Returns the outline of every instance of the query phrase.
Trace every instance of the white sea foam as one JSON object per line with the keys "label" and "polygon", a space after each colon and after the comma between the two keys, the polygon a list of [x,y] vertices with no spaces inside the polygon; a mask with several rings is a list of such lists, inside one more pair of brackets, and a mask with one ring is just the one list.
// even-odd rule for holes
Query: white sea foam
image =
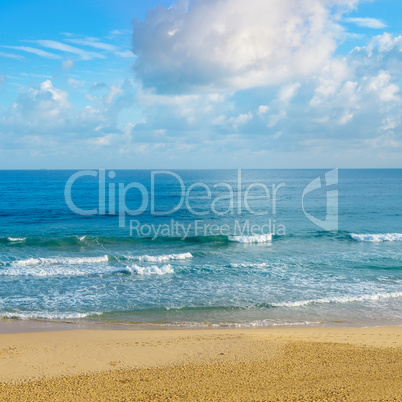
{"label": "white sea foam", "polygon": [[121,269],[117,270],[112,267],[107,267],[103,268],[95,267],[90,268],[86,267],[66,267],[61,265],[57,266],[51,265],[53,266],[38,266],[16,267],[10,267],[4,270],[0,270],[0,276],[11,277],[51,277],[60,276],[73,277],[93,275],[104,275],[118,273],[123,271]]}
{"label": "white sea foam", "polygon": [[0,317],[5,318],[26,320],[30,319],[49,320],[66,320],[79,319],[84,318],[89,316],[100,315],[103,313],[99,312],[77,313],[42,312],[40,311],[34,311],[32,312],[21,313],[19,312],[0,312]]}
{"label": "white sea foam", "polygon": [[354,233],[350,234],[351,238],[357,241],[364,242],[383,242],[388,241],[392,242],[397,241],[402,241],[402,234],[398,233],[373,234],[352,234]]}
{"label": "white sea foam", "polygon": [[275,307],[300,307],[315,304],[323,304],[342,303],[346,303],[364,301],[375,301],[394,298],[398,298],[402,297],[402,292],[393,292],[389,293],[381,293],[369,295],[354,296],[334,297],[325,298],[308,300],[301,301],[278,303],[272,305]]}
{"label": "white sea foam", "polygon": [[272,234],[259,234],[261,235],[241,236],[229,236],[229,241],[243,243],[261,243],[268,242],[272,241]]}
{"label": "white sea foam", "polygon": [[233,263],[228,265],[230,266],[228,267],[233,268],[265,268],[269,266],[267,263]]}
{"label": "white sea foam", "polygon": [[292,321],[277,322],[270,320],[256,320],[256,321],[237,323],[226,323],[212,324],[213,327],[223,327],[246,328],[265,327],[288,326],[315,326],[323,323],[319,321],[313,322],[306,321],[302,322],[290,322]]}
{"label": "white sea foam", "polygon": [[170,264],[166,265],[164,265],[160,267],[156,266],[141,267],[141,266],[135,265],[125,268],[131,273],[136,273],[140,275],[161,275],[172,274],[175,272]]}
{"label": "white sea foam", "polygon": [[[3,262],[3,264],[10,265],[14,267],[27,267],[31,266],[54,265],[71,265],[94,264],[106,263],[111,259],[107,254],[103,256],[93,257],[71,257],[49,258],[44,258],[42,257],[19,260],[8,263]],[[124,257],[130,260],[134,260],[144,262],[155,262],[153,263],[176,260],[184,260],[193,257],[191,253],[184,253],[180,254],[176,254],[153,256],[148,255],[131,257],[132,256]]]}
{"label": "white sea foam", "polygon": [[193,257],[191,253],[187,252],[188,253],[177,254],[173,254],[156,256],[152,256],[146,255],[132,258],[134,259],[143,262],[161,262],[173,260],[183,260],[188,259]]}
{"label": "white sea foam", "polygon": [[284,326],[286,327],[301,326],[316,326],[324,323],[320,321],[309,322],[309,321],[298,322],[286,321],[260,320],[245,322],[224,322],[216,323],[194,322],[175,322],[167,324],[152,324],[152,326],[159,327],[176,327],[199,328],[240,328],[270,327]]}
{"label": "white sea foam", "polygon": [[[44,259],[36,258],[29,258],[31,259],[26,259],[22,260],[14,261],[10,264],[13,266],[20,266],[18,267],[27,266],[39,265],[41,264],[41,260],[45,260]],[[48,260],[50,259],[45,259]]]}
{"label": "white sea foam", "polygon": [[59,258],[32,258],[21,260],[13,261],[10,266],[17,267],[22,267],[44,265],[71,265],[92,264],[108,262],[109,258],[106,254],[105,256],[93,257]]}
{"label": "white sea foam", "polygon": [[8,241],[13,242],[21,242],[26,240],[26,238],[18,238],[8,237]]}

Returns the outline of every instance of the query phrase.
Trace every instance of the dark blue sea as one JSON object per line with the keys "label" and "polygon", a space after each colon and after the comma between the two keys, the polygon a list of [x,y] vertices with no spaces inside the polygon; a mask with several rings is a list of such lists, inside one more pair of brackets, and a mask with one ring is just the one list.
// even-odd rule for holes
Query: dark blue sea
{"label": "dark blue sea", "polygon": [[106,170],[82,171],[0,171],[0,315],[3,319],[145,324],[160,326],[245,326],[310,325],[402,325],[402,170],[184,170],[180,171]]}

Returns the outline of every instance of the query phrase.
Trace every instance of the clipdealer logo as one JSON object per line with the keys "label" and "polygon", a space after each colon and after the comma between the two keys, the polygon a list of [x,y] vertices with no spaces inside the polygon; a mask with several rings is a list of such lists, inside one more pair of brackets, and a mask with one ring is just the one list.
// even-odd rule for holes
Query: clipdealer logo
{"label": "clipdealer logo", "polygon": [[339,227],[339,210],[338,212],[339,194],[338,190],[333,187],[339,184],[338,167],[325,174],[325,188],[332,187],[332,189],[326,191],[326,215],[324,220],[319,219],[308,213],[305,208],[305,199],[306,195],[315,191],[323,188],[322,179],[318,177],[308,184],[305,188],[302,195],[302,207],[304,215],[313,223],[320,228],[329,232],[337,232]]}
{"label": "clipdealer logo", "polygon": [[[149,190],[141,182],[119,183],[111,182],[107,183],[107,179],[116,179],[116,172],[110,170],[107,174],[105,169],[97,170],[85,170],[74,173],[67,181],[64,192],[66,204],[72,212],[82,216],[107,215],[119,215],[119,227],[126,227],[126,216],[138,216],[147,211],[153,216],[168,216],[173,214],[184,207],[193,215],[197,217],[202,217],[214,215],[219,216],[241,216],[244,212],[256,216],[276,215],[278,194],[281,189],[286,187],[286,183],[274,184],[268,187],[265,183],[254,182],[244,187],[242,177],[242,169],[238,170],[235,185],[225,182],[220,182],[210,186],[203,182],[197,182],[187,186],[184,181],[177,173],[170,171],[150,171],[150,185]],[[72,193],[74,184],[83,177],[92,177],[98,179],[98,208],[84,209],[77,206],[73,201]],[[176,182],[179,201],[169,210],[158,210],[156,205],[157,179],[163,177]],[[129,191],[136,191],[139,206],[135,209],[131,209],[127,204],[127,196]],[[257,210],[250,205],[254,200],[264,200],[264,208]],[[195,208],[194,202],[201,201],[203,205],[208,207],[201,210]]]}
{"label": "clipdealer logo", "polygon": [[[137,181],[128,183],[118,180],[116,172],[111,170],[100,169],[78,171],[71,176],[66,183],[64,191],[65,201],[70,210],[80,216],[111,215],[118,215],[119,228],[125,228],[127,224],[127,217],[137,217],[145,212],[155,217],[167,217],[184,208],[195,217],[193,223],[186,222],[187,227],[193,226],[194,230],[201,230],[201,225],[199,217],[207,218],[214,215],[221,217],[229,216],[236,217],[244,216],[271,217],[276,217],[278,206],[278,195],[286,187],[286,183],[273,184],[269,186],[261,182],[244,183],[241,168],[237,172],[237,180],[208,184],[201,182],[186,184],[178,173],[164,170],[156,171],[150,171],[150,178],[148,188],[142,183]],[[338,191],[335,187],[338,183],[338,168],[325,172],[325,186],[321,178],[317,177],[304,188],[301,195],[302,210],[307,219],[320,228],[326,231],[334,232],[338,231]],[[83,178],[97,180],[98,191],[97,208],[84,209],[77,206],[74,202],[72,196],[74,185],[78,185]],[[326,187],[326,214],[325,219],[321,219],[306,211],[306,196]],[[167,182],[178,200],[174,205],[169,205],[170,210],[158,209],[156,196],[161,182],[166,187]],[[141,226],[140,220],[130,220],[130,234],[134,231],[143,234],[148,230],[150,226],[147,222]],[[271,233],[280,227],[280,231],[284,234],[285,230],[284,225],[277,225],[275,220],[262,218],[260,228],[269,226]],[[220,234],[226,233],[229,229],[224,225],[219,229],[209,223],[204,226]],[[255,232],[259,230],[246,221],[242,232],[247,231]],[[136,209],[128,205],[128,200],[132,202],[135,198]],[[232,220],[236,227],[240,227],[240,220]],[[252,203],[260,200],[258,210]],[[163,233],[162,229],[156,230],[152,228],[153,233]],[[183,227],[177,221],[173,227]],[[183,234],[189,233],[191,229],[183,230]]]}

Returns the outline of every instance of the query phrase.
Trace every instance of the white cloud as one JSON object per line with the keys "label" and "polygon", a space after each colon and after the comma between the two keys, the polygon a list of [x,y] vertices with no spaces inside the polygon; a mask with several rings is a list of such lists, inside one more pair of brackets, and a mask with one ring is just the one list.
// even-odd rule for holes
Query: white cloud
{"label": "white cloud", "polygon": [[354,115],[354,114],[347,111],[340,117],[338,124],[339,122],[339,125],[344,125],[348,123],[353,119]]}
{"label": "white cloud", "polygon": [[[95,49],[102,50],[113,54],[122,58],[133,58],[135,57],[132,51],[127,49],[123,49],[113,44],[103,42],[99,38],[91,37],[84,38],[67,38],[66,41],[72,44],[78,45],[86,47],[91,47]],[[124,34],[123,33],[116,33],[114,36],[118,34]],[[113,38],[108,39],[114,39]]]}
{"label": "white cloud", "polygon": [[[0,152],[4,155],[3,149],[12,146],[21,151],[55,155],[61,148],[94,164],[117,163],[123,167],[129,167],[135,154],[137,166],[153,168],[157,166],[196,167],[231,167],[241,165],[252,167],[317,167],[324,164],[354,167],[365,164],[368,158],[379,166],[398,166],[402,157],[402,97],[400,93],[402,74],[402,37],[385,33],[368,40],[367,46],[354,49],[349,55],[334,56],[329,48],[319,54],[317,66],[306,69],[300,67],[299,60],[316,60],[309,50],[322,51],[319,43],[314,43],[299,7],[311,16],[311,22],[329,22],[329,27],[320,26],[314,31],[335,46],[338,26],[329,12],[330,1],[318,0],[272,0],[279,10],[272,10],[276,19],[289,11],[286,26],[294,36],[291,46],[285,37],[284,48],[280,47],[283,31],[279,26],[275,44],[263,45],[271,28],[251,10],[242,13],[244,3],[236,0],[193,0],[190,10],[184,2],[174,5],[170,11],[161,7],[148,14],[145,25],[137,24],[142,29],[141,46],[148,46],[136,65],[138,88],[111,84],[107,75],[102,78],[73,76],[56,77],[30,89],[21,88],[13,106],[0,115]],[[262,14],[271,9],[270,2],[252,0],[251,5],[257,5]],[[265,49],[271,49],[277,60],[264,56]],[[145,32],[162,36],[161,45]],[[212,35],[214,39],[208,54],[207,38]],[[262,78],[257,84],[252,78],[257,71]],[[87,105],[74,108],[67,92],[78,105]],[[253,61],[248,52],[262,56]],[[337,6],[348,6],[348,1],[338,1]],[[238,37],[243,32],[249,33],[243,38],[247,46]],[[300,29],[307,37],[295,35]],[[222,60],[214,54],[222,50]],[[222,18],[228,8],[229,19]],[[85,38],[91,42],[101,42],[92,38]],[[244,59],[236,60],[241,51]],[[151,72],[141,71],[147,65]],[[193,30],[190,23],[200,25]],[[30,82],[36,77],[30,72]],[[69,154],[64,160],[70,164]],[[297,10],[288,10],[291,4]],[[284,70],[275,67],[284,64]],[[176,93],[174,88],[183,84]]]}
{"label": "white cloud", "polygon": [[374,138],[365,140],[365,144],[366,144],[373,148],[377,150],[380,149],[392,148],[401,149],[402,147],[402,140],[395,137],[396,136],[392,133],[386,133]]}
{"label": "white cloud", "polygon": [[273,114],[269,116],[269,120],[268,125],[269,128],[275,127],[279,122],[280,121],[284,119],[287,115],[287,114],[286,110],[282,109],[284,110],[280,110],[277,114]]}
{"label": "white cloud", "polygon": [[5,52],[1,52],[0,50],[0,57],[2,57],[16,59],[20,60],[24,59],[24,57],[19,55],[14,54]]}
{"label": "white cloud", "polygon": [[131,30],[130,29],[126,29],[120,30],[122,29],[115,29],[111,31],[108,33],[112,36],[130,35],[132,34]]}
{"label": "white cloud", "polygon": [[109,44],[101,42],[96,38],[88,38],[84,39],[66,39],[67,42],[79,45],[91,47],[101,50],[104,50],[112,52],[116,51],[118,49],[116,46]]}
{"label": "white cloud", "polygon": [[113,135],[110,134],[102,137],[97,137],[88,139],[87,142],[88,144],[98,146],[109,146],[112,144],[113,140]]}
{"label": "white cloud", "polygon": [[369,80],[368,89],[369,91],[377,93],[380,100],[386,102],[395,101],[399,99],[396,93],[399,93],[400,89],[396,84],[391,83],[392,76],[386,71],[380,71],[377,76],[374,77]]}
{"label": "white cloud", "polygon": [[112,85],[110,88],[109,93],[104,96],[104,98],[103,98],[106,105],[110,105],[113,102],[117,95],[122,94],[123,94],[123,91],[119,88],[115,86]]}
{"label": "white cloud", "polygon": [[382,29],[387,27],[388,26],[381,21],[381,20],[373,18],[346,18],[345,22],[349,22],[354,24],[360,27],[365,27],[375,29]]}
{"label": "white cloud", "polygon": [[398,50],[402,50],[402,36],[397,36],[395,37],[388,33],[384,33],[384,34],[373,37],[367,47],[367,53],[371,56],[374,50],[378,51],[380,53],[385,53],[389,52],[395,48],[398,48]]}
{"label": "white cloud", "polygon": [[247,2],[243,0],[193,0],[190,6],[188,1],[180,0],[169,8],[159,7],[149,11],[144,22],[134,21],[133,50],[137,57],[134,67],[137,76],[146,86],[155,87],[160,91],[172,92],[178,90],[201,89],[206,90],[228,88],[238,89],[256,87],[284,82],[296,76],[303,76],[319,72],[328,61],[336,47],[336,41],[342,28],[336,23],[331,13],[331,7],[335,7],[339,14],[346,8],[357,4],[357,0],[251,0]]}
{"label": "white cloud", "polygon": [[62,62],[62,68],[65,70],[69,70],[74,67],[74,63],[73,60],[69,59],[68,59]]}
{"label": "white cloud", "polygon": [[258,113],[259,115],[263,115],[267,113],[269,110],[270,109],[269,106],[265,105],[260,105],[258,108]]}
{"label": "white cloud", "polygon": [[10,49],[23,51],[25,52],[34,54],[39,56],[42,57],[50,59],[60,59],[60,56],[43,50],[31,47],[23,46],[1,46],[1,47]]}
{"label": "white cloud", "polygon": [[7,128],[17,132],[21,131],[24,132],[37,131],[42,132],[57,127],[66,122],[72,107],[68,100],[68,94],[60,89],[54,88],[50,80],[46,80],[40,84],[39,88],[30,88],[27,92],[21,93],[17,99],[12,105],[10,109],[2,118],[2,125],[5,125]]}
{"label": "white cloud", "polygon": [[82,60],[90,60],[98,58],[99,59],[103,59],[106,57],[101,54],[96,52],[88,51],[75,47],[66,44],[61,42],[50,40],[37,40],[33,41],[43,47],[52,49],[64,52],[78,55]]}
{"label": "white cloud", "polygon": [[[79,139],[97,138],[91,143],[105,146],[119,136],[124,139],[124,125],[120,126],[118,119],[119,113],[130,104],[129,100],[132,96],[130,87],[125,81],[121,87],[111,86],[108,93],[104,96],[94,99],[94,105],[75,110],[74,106],[68,99],[69,95],[67,91],[56,88],[50,80],[45,80],[38,86],[23,90],[12,104],[9,109],[0,114],[0,134],[7,133],[7,138],[0,136],[3,147],[9,148],[13,146],[20,148],[24,148],[31,145],[48,149],[51,144],[76,144]],[[81,81],[69,78],[68,83],[73,90],[84,85]],[[40,137],[42,146],[37,142]],[[110,137],[111,133],[117,137]]]}
{"label": "white cloud", "polygon": [[68,84],[72,87],[73,90],[75,90],[79,88],[84,86],[85,85],[85,81],[81,80],[77,80],[73,78],[69,78],[68,80]]}
{"label": "white cloud", "polygon": [[296,84],[291,84],[286,86],[282,88],[279,95],[279,99],[280,101],[285,103],[289,102],[292,98],[296,96],[297,92],[301,85],[300,83],[294,83]]}
{"label": "white cloud", "polygon": [[240,126],[247,124],[248,122],[252,120],[253,116],[254,115],[250,112],[246,113],[244,113],[237,115],[239,116],[231,117],[228,121],[229,125],[230,124],[236,129]]}
{"label": "white cloud", "polygon": [[124,51],[117,51],[114,53],[120,57],[125,58],[134,58],[135,56],[131,50],[126,50]]}

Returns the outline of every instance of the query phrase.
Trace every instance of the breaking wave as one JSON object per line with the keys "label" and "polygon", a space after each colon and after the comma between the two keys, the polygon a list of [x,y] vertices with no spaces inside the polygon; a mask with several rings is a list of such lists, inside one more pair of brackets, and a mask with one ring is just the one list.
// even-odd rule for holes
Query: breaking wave
{"label": "breaking wave", "polygon": [[375,301],[394,298],[398,298],[402,297],[402,292],[393,292],[389,293],[381,293],[370,295],[364,295],[352,297],[350,296],[338,297],[315,299],[302,301],[288,302],[279,303],[270,305],[273,307],[300,307],[315,304],[323,304],[342,303],[346,303],[364,301]]}
{"label": "breaking wave", "polygon": [[241,236],[229,236],[229,241],[233,242],[246,243],[261,243],[268,242],[272,241],[272,234],[261,234],[261,235]]}
{"label": "breaking wave", "polygon": [[79,319],[91,316],[98,316],[104,314],[100,312],[76,313],[70,313],[52,312],[34,311],[32,312],[0,312],[0,317],[9,319],[32,320],[66,320]]}
{"label": "breaking wave", "polygon": [[144,276],[153,275],[158,275],[160,276],[168,274],[173,274],[174,270],[170,264],[166,265],[164,265],[160,267],[156,266],[150,266],[144,267],[136,265],[126,267],[126,271],[129,273],[135,273],[139,275],[146,275]]}
{"label": "breaking wave", "polygon": [[354,233],[350,234],[350,235],[352,239],[357,241],[364,242],[383,242],[388,241],[392,242],[397,241],[402,241],[402,234],[398,233],[375,234],[352,234]]}
{"label": "breaking wave", "polygon": [[71,265],[92,264],[108,262],[110,258],[106,255],[98,257],[92,257],[60,258],[32,258],[21,260],[14,261],[10,263],[11,266],[16,267],[25,267],[43,265]]}
{"label": "breaking wave", "polygon": [[11,242],[22,242],[26,240],[26,238],[20,238],[8,237],[7,240]]}

